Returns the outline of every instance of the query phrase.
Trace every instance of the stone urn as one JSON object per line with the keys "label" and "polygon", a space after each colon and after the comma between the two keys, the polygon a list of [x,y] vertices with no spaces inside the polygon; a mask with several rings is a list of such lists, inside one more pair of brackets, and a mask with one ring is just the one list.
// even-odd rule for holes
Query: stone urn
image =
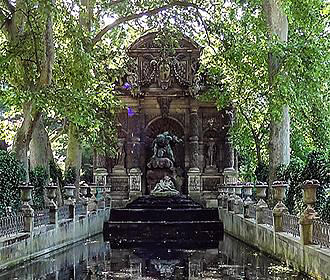
{"label": "stone urn", "polygon": [[84,183],[80,185],[80,193],[82,198],[86,199],[88,194],[88,189],[90,188],[88,184],[86,183]]}
{"label": "stone urn", "polygon": [[312,206],[316,201],[316,193],[317,189],[320,185],[318,180],[307,180],[303,182],[303,199],[306,204],[310,206]]}
{"label": "stone urn", "polygon": [[49,200],[49,206],[54,206],[52,207],[56,206],[56,204],[54,200],[56,197],[56,191],[58,187],[57,185],[56,185],[52,182],[50,182],[46,188],[47,190],[47,196]]}
{"label": "stone urn", "polygon": [[224,208],[223,207],[224,205],[223,204],[224,200],[225,186],[224,184],[219,184],[217,185],[219,194],[217,198],[218,202],[218,207]]}
{"label": "stone urn", "polygon": [[274,181],[272,185],[272,187],[274,191],[274,197],[276,201],[281,202],[285,199],[285,194],[287,187],[288,189],[288,184],[284,181]]}
{"label": "stone urn", "polygon": [[263,200],[267,196],[266,192],[268,188],[268,187],[267,183],[263,182],[256,182],[255,186],[256,190],[256,195],[259,200]]}
{"label": "stone urn", "polygon": [[264,223],[264,217],[263,213],[268,207],[268,206],[264,199],[266,198],[266,192],[268,188],[268,185],[264,182],[256,182],[255,186],[256,190],[256,195],[258,199],[258,202],[256,206],[256,220],[258,224],[260,224]]}
{"label": "stone urn", "polygon": [[242,193],[242,189],[244,185],[240,182],[239,182],[235,185],[234,189],[235,193],[234,208],[235,215],[236,214],[240,214],[242,212],[241,210],[243,202],[242,198],[241,197]]}
{"label": "stone urn", "polygon": [[22,183],[21,184],[19,187],[21,191],[21,200],[23,201],[23,205],[30,203],[28,202],[32,200],[32,191],[34,187],[28,183],[24,183],[26,182]]}
{"label": "stone urn", "polygon": [[25,183],[21,183],[19,187],[21,192],[21,199],[23,203],[21,208],[23,213],[24,219],[24,231],[27,232],[32,232],[33,228],[34,215],[34,211],[30,204],[28,203],[31,201],[32,197],[32,191],[34,187],[28,183],[24,182]]}
{"label": "stone urn", "polygon": [[316,192],[318,187],[320,186],[319,181],[315,180],[306,180],[303,184],[303,197],[304,201],[307,205],[307,207],[300,217],[299,221],[301,226],[300,232],[301,230],[301,242],[305,245],[312,244],[313,242],[313,220],[318,219],[318,217],[317,213],[313,207],[313,205],[316,201]]}
{"label": "stone urn", "polygon": [[244,193],[246,197],[244,201],[244,209],[243,214],[245,218],[251,218],[251,216],[249,212],[249,206],[254,204],[254,202],[251,198],[252,196],[253,184],[249,182],[247,182],[244,186]]}
{"label": "stone urn", "polygon": [[228,211],[234,211],[235,192],[234,190],[235,184],[229,184],[227,185],[228,191],[228,197],[229,195],[227,202],[228,200]]}
{"label": "stone urn", "polygon": [[246,185],[245,183],[243,188],[245,196],[246,196],[245,201],[249,201],[248,200],[252,201],[251,197],[252,197],[253,184],[249,182],[246,183]]}
{"label": "stone urn", "polygon": [[73,184],[69,184],[65,186],[64,185],[64,189],[67,196],[72,199],[75,197],[75,192],[76,188]]}
{"label": "stone urn", "polygon": [[285,192],[288,187],[287,183],[283,181],[274,181],[272,185],[272,187],[274,191],[274,197],[277,202],[273,210],[274,224],[274,228],[275,232],[282,232],[283,230],[283,214],[288,212],[288,210],[283,201],[285,198]]}

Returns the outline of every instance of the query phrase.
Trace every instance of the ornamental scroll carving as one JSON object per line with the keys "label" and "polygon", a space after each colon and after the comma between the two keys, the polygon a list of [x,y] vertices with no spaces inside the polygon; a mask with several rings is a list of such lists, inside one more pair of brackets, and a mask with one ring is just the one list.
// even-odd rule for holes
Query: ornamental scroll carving
{"label": "ornamental scroll carving", "polygon": [[149,33],[136,41],[128,50],[128,54],[131,59],[126,71],[125,77],[120,81],[119,86],[120,92],[127,93],[135,97],[147,95],[162,95],[165,93],[171,95],[186,95],[197,96],[205,87],[205,80],[202,76],[198,74],[199,60],[201,50],[198,45],[185,36],[181,38],[177,48],[172,50],[171,54],[167,53],[161,48],[162,44],[156,43],[157,39],[157,33]]}

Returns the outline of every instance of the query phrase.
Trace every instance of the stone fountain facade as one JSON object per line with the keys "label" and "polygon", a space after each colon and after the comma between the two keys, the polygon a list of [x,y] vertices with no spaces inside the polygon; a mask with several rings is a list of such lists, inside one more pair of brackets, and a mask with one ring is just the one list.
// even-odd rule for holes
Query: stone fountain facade
{"label": "stone fountain facade", "polygon": [[[235,153],[231,146],[228,135],[228,130],[232,122],[232,110],[218,111],[214,103],[201,102],[196,98],[205,88],[205,79],[197,73],[201,48],[187,37],[182,38],[179,45],[172,54],[165,54],[156,42],[158,33],[150,33],[135,41],[128,50],[128,54],[131,58],[131,64],[127,69],[126,74],[118,84],[118,93],[122,101],[126,104],[128,109],[118,114],[118,154],[116,158],[106,158],[97,154],[94,166],[106,168],[108,172],[108,182],[114,207],[120,207],[140,196],[150,194],[157,183],[167,175],[175,181],[175,187],[180,193],[187,194],[195,200],[210,206],[215,202],[218,194],[218,184],[223,184],[223,169],[230,167],[234,169],[237,164]],[[165,132],[181,140],[171,146],[175,160],[172,166],[161,172],[153,165],[152,160],[155,150],[153,144],[156,138]]]}

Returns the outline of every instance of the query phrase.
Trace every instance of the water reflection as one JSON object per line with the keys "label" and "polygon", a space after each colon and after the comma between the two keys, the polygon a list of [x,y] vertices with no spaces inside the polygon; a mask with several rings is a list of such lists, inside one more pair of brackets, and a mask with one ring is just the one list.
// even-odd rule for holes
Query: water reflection
{"label": "water reflection", "polygon": [[111,249],[109,243],[103,241],[103,236],[99,236],[58,253],[46,256],[7,272],[0,274],[0,280],[17,279],[28,280],[26,279],[67,280],[126,279],[150,280],[159,279],[188,279],[192,280],[209,279],[265,279],[269,280],[286,279],[308,279],[307,277],[286,269],[277,262],[257,252],[234,238],[225,235],[224,240],[220,242],[218,247],[204,244],[204,248],[194,249],[180,248],[179,244],[168,246],[149,245],[142,248],[128,249]]}

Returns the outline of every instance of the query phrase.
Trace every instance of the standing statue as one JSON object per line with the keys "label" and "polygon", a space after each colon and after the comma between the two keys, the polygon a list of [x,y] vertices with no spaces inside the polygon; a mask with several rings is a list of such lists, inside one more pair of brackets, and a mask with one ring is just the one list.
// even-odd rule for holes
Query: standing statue
{"label": "standing statue", "polygon": [[120,140],[119,139],[117,146],[118,150],[117,151],[116,161],[116,165],[120,166],[124,166],[125,164],[125,148],[124,141]]}
{"label": "standing statue", "polygon": [[160,167],[161,168],[169,168],[174,166],[175,160],[173,150],[171,145],[173,145],[184,142],[183,141],[183,140],[178,138],[177,136],[170,133],[170,132],[167,131],[163,133],[156,136],[152,143],[153,155],[148,165],[149,168],[153,167],[154,168]]}
{"label": "standing statue", "polygon": [[216,147],[215,142],[211,142],[208,144],[207,157],[207,165],[210,166],[214,166],[215,164],[214,165],[215,159],[214,161],[216,154]]}

